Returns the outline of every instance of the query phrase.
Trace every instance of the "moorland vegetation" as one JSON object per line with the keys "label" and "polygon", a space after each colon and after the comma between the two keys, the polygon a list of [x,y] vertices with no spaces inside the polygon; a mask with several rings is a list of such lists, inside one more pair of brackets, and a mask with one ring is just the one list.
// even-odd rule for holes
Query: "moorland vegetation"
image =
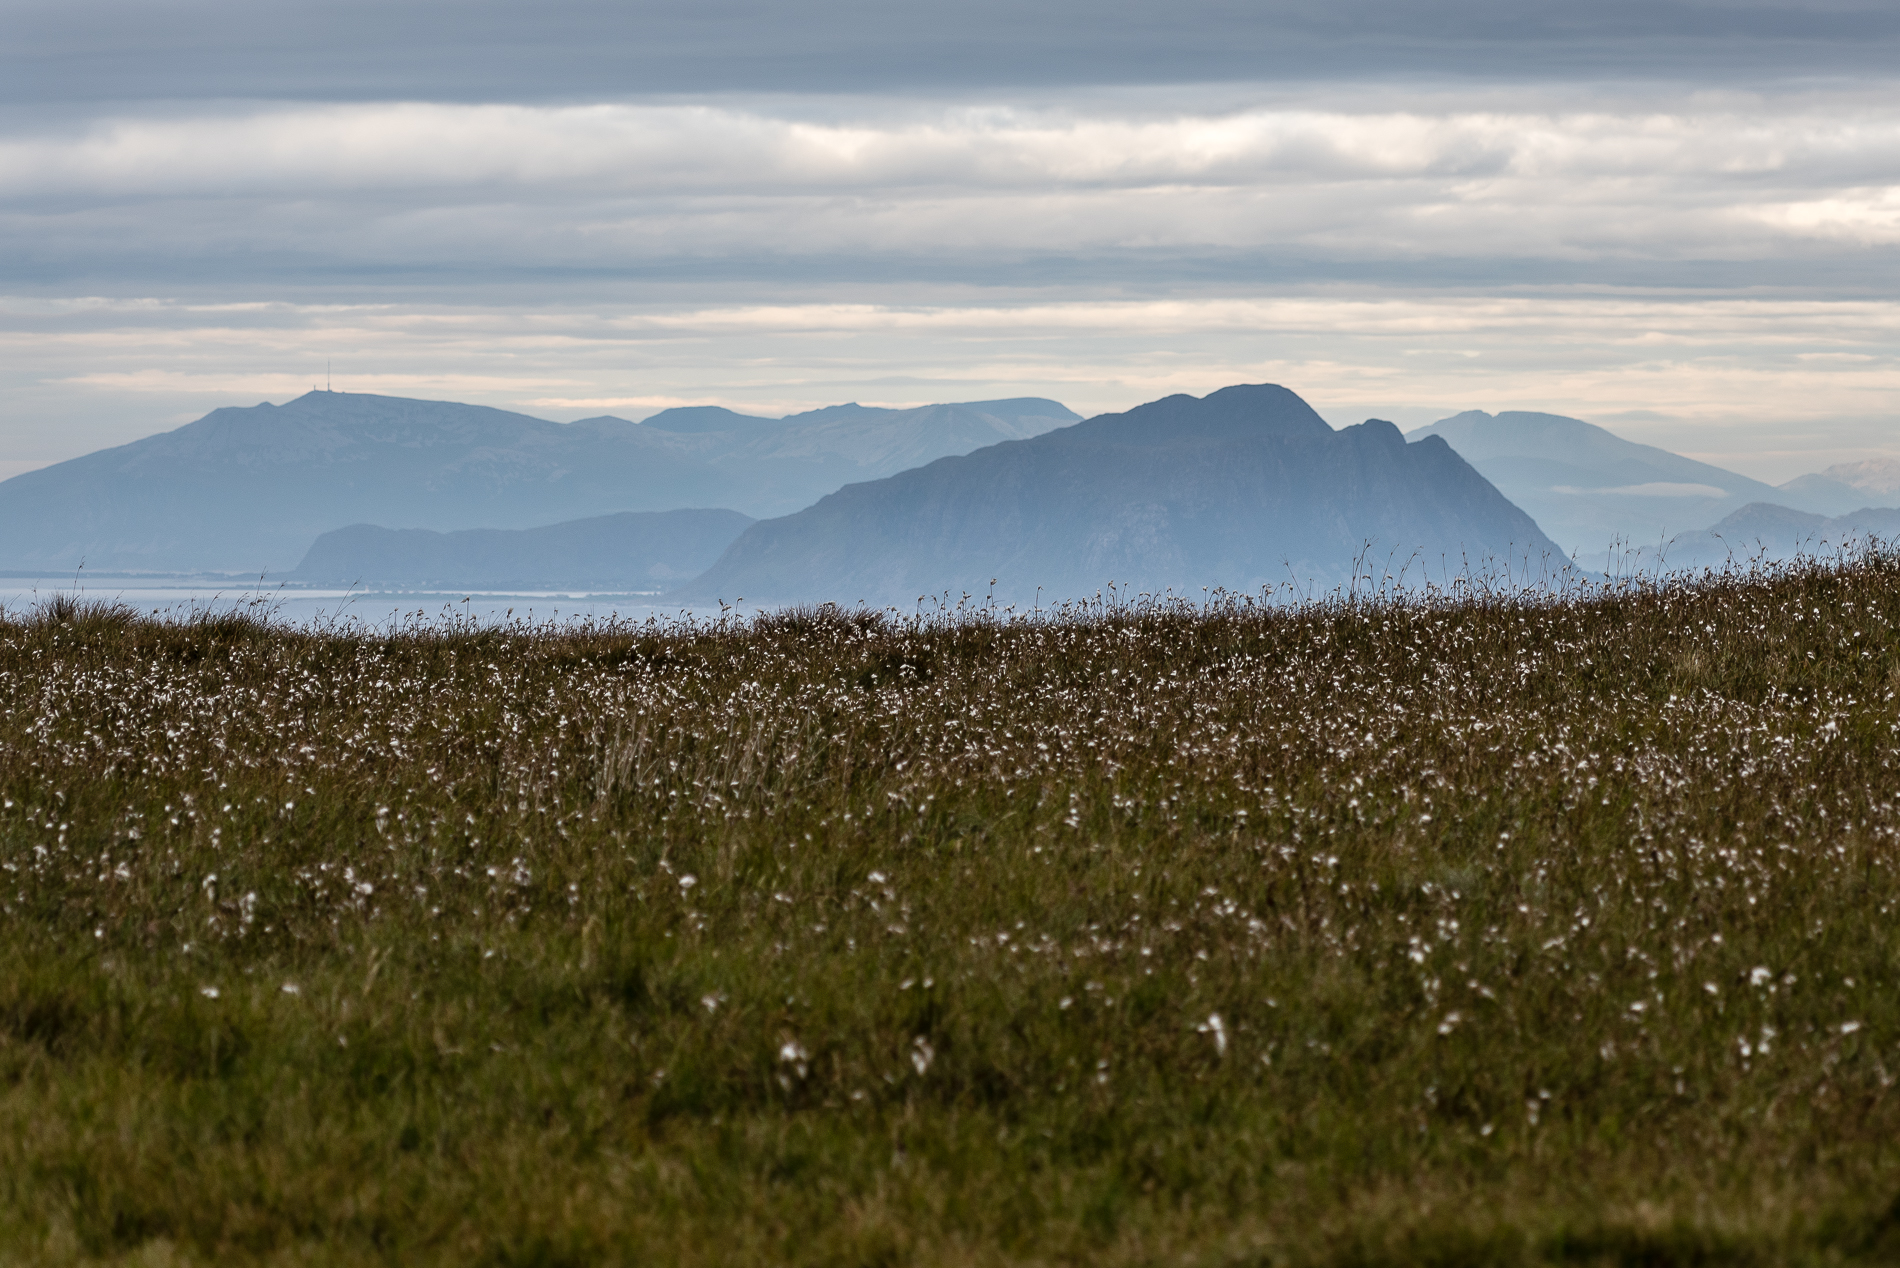
{"label": "moorland vegetation", "polygon": [[567,627],[282,628],[254,611],[168,622],[63,599],[0,621],[0,1263],[1352,1264],[1829,1263],[1900,1257],[1900,807],[1900,559],[1871,556],[1534,598],[1474,590],[1286,605],[1141,599],[1040,613],[792,611],[746,620]]}

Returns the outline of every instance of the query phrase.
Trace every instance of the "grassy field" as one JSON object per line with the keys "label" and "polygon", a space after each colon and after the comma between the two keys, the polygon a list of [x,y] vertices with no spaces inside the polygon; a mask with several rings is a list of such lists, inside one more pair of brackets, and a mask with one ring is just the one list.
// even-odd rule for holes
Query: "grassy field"
{"label": "grassy field", "polygon": [[1900,561],[1527,602],[1452,595],[1435,602],[1095,609],[1059,619],[802,614],[689,628],[289,632],[241,615],[164,624],[66,603],[0,621],[0,1260],[36,1264],[1790,1264],[1900,1261],[1900,770]]}

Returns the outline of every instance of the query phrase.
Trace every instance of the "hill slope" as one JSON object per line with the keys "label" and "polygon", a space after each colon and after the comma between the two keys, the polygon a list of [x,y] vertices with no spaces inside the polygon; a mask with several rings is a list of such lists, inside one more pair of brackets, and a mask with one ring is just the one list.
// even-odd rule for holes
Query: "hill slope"
{"label": "hill slope", "polygon": [[83,561],[94,568],[235,571],[287,571],[323,532],[354,523],[437,529],[519,528],[614,512],[725,505],[750,514],[784,514],[851,480],[874,478],[932,458],[1062,425],[1077,417],[1055,402],[1032,400],[924,407],[905,411],[858,407],[777,421],[708,410],[670,411],[642,425],[607,416],[564,425],[478,405],[315,391],[281,406],[220,409],[182,428],[0,481],[0,568],[69,568]]}
{"label": "hill slope", "polygon": [[1674,535],[1711,522],[1754,501],[1789,501],[1791,497],[1762,482],[1652,446],[1627,441],[1600,427],[1576,419],[1545,413],[1468,411],[1407,434],[1410,440],[1439,436],[1586,566],[1601,567],[1613,542],[1651,550]]}
{"label": "hill slope", "polygon": [[847,486],[804,511],[750,527],[707,574],[679,593],[682,600],[831,601],[910,605],[923,593],[991,592],[1008,604],[1088,595],[1112,581],[1136,591],[1193,591],[1213,585],[1248,591],[1293,581],[1330,586],[1348,581],[1362,553],[1378,568],[1419,555],[1409,574],[1458,572],[1463,559],[1555,556],[1558,552],[1536,525],[1439,439],[1408,446],[1393,424],[1375,421],[1335,432],[1297,395],[1279,386],[1230,387],[1202,399],[1179,395],[1026,440],[999,444],[877,481]]}
{"label": "hill slope", "polygon": [[520,530],[475,529],[444,533],[421,529],[392,529],[364,524],[331,531],[320,536],[289,579],[307,583],[485,590],[563,588],[603,590],[649,590],[663,588],[702,573],[753,520],[729,510],[680,510],[664,512],[628,512]]}
{"label": "hill slope", "polygon": [[1900,537],[1900,509],[1867,507],[1833,518],[1767,503],[1751,503],[1706,530],[1682,534],[1671,540],[1665,553],[1664,565],[1673,569],[1720,568],[1731,561],[1742,566],[1753,560],[1784,561],[1800,555],[1828,556],[1841,548],[1873,540],[1888,542]]}
{"label": "hill slope", "polygon": [[1871,504],[1893,504],[1900,496],[1900,462],[1883,456],[1832,465],[1819,473],[1800,476],[1779,486],[1783,496],[1778,501],[1798,505],[1810,511],[1838,516]]}

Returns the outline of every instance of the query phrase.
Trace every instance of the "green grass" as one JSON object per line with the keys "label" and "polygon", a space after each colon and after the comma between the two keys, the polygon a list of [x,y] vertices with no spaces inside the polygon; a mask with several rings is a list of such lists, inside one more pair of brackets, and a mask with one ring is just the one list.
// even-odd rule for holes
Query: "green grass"
{"label": "green grass", "polygon": [[293,632],[243,614],[167,624],[69,601],[0,624],[0,1263],[544,1264],[1814,1264],[1900,1260],[1900,809],[1900,561],[1846,565],[1518,603],[1480,596],[1267,609],[1241,603],[1078,610],[1059,620],[801,613],[704,627]]}

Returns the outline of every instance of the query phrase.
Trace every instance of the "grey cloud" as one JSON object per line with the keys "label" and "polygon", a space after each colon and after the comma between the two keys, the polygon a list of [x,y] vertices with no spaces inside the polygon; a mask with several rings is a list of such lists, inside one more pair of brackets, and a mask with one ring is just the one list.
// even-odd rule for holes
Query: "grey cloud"
{"label": "grey cloud", "polygon": [[849,0],[792,4],[779,0],[576,0],[528,5],[512,0],[360,0],[323,4],[229,0],[118,0],[74,5],[67,0],[16,1],[4,7],[8,36],[0,50],[0,98],[23,103],[144,98],[555,100],[721,91],[839,92],[1449,75],[1511,80],[1572,77],[1749,79],[1886,73],[1900,58],[1900,9],[1882,0],[1758,3],[1729,0],[1432,0],[1283,0],[1278,1],[980,0]]}
{"label": "grey cloud", "polygon": [[1890,286],[1900,257],[1900,196],[1871,176],[1900,160],[1900,110],[1859,93],[1778,98],[1569,103],[1526,88],[1484,104],[1356,112],[1276,105],[1217,113],[886,107],[878,100],[823,121],[739,106],[550,108],[389,105],[229,108],[182,118],[111,120],[81,132],[0,134],[0,279],[19,287],[113,278],[115,290],[187,275],[203,286],[458,285],[471,294],[529,276],[570,291],[590,278],[778,287],[959,279],[969,287],[1158,285],[1185,292],[1283,277],[1473,286],[1565,280],[1661,285]]}
{"label": "grey cloud", "polygon": [[498,404],[563,418],[712,401],[777,412],[855,397],[892,404],[1041,394],[1093,411],[1238,381],[1284,380],[1355,421],[1371,413],[1420,421],[1471,406],[1653,415],[1659,442],[1794,451],[1825,430],[1836,459],[1890,436],[1900,330],[1900,108],[1900,6],[1873,4],[1211,2],[739,3],[273,3],[267,0],[0,1],[0,471],[128,439],[219,405],[294,395],[334,356],[345,387]]}

